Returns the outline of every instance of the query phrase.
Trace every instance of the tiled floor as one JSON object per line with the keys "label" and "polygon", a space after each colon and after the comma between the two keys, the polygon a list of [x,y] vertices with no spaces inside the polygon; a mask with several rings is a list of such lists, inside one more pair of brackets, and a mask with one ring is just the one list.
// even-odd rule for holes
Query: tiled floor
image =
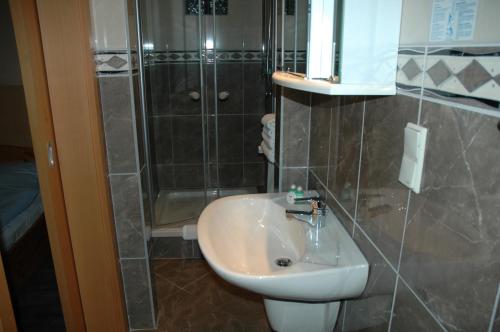
{"label": "tiled floor", "polygon": [[262,297],[227,283],[216,275],[203,259],[159,259],[154,261],[153,266],[156,284],[156,290],[159,312],[159,322],[158,331],[201,331],[205,332],[212,331],[271,331],[266,318]]}

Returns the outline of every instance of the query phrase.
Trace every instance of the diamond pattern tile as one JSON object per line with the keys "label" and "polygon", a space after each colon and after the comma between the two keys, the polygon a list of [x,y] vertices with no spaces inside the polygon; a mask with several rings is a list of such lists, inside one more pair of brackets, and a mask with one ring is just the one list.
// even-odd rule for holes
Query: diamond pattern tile
{"label": "diamond pattern tile", "polygon": [[473,91],[480,87],[493,78],[491,76],[477,60],[473,60],[470,64],[466,66],[463,70],[456,75],[460,81],[469,92]]}
{"label": "diamond pattern tile", "polygon": [[422,72],[421,68],[418,65],[414,59],[410,59],[401,69],[405,74],[410,81],[412,80]]}
{"label": "diamond pattern tile", "polygon": [[500,74],[498,75],[497,76],[493,78],[495,82],[499,85],[500,85]]}
{"label": "diamond pattern tile", "polygon": [[108,65],[116,69],[118,69],[122,67],[128,62],[120,57],[113,55],[115,56],[113,56],[105,62]]}
{"label": "diamond pattern tile", "polygon": [[430,68],[427,72],[429,76],[436,86],[440,85],[453,75],[452,74],[452,73],[446,64],[441,60],[440,60]]}
{"label": "diamond pattern tile", "polygon": [[241,54],[239,53],[232,53],[231,56],[231,58],[235,59],[239,59],[241,58]]}

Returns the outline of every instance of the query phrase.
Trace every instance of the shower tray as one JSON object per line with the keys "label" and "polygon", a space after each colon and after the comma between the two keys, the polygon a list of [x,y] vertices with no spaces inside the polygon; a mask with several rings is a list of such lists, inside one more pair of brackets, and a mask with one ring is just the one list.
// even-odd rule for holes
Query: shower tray
{"label": "shower tray", "polygon": [[257,187],[243,187],[239,188],[226,188],[216,189],[212,188],[207,190],[205,202],[205,191],[200,189],[188,190],[179,190],[175,191],[161,190],[155,203],[155,210],[156,218],[153,229],[153,237],[170,236],[181,236],[183,226],[197,223],[199,216],[206,205],[218,198],[236,195],[252,194],[257,193]]}

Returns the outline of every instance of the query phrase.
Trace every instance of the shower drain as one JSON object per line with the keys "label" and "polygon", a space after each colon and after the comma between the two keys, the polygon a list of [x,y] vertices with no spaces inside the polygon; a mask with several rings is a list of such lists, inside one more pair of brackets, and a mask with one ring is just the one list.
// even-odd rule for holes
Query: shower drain
{"label": "shower drain", "polygon": [[292,265],[292,260],[288,258],[284,257],[280,257],[282,258],[278,258],[275,260],[275,264],[281,267],[287,267]]}

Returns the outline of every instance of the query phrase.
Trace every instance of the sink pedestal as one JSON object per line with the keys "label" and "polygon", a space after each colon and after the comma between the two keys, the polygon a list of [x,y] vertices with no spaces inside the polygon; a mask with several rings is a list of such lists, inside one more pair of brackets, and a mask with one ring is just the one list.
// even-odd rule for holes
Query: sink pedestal
{"label": "sink pedestal", "polygon": [[269,321],[273,330],[280,332],[301,332],[305,331],[312,332],[331,332],[335,325],[340,305],[340,301],[332,302],[322,302],[318,303],[283,301],[272,299],[264,299],[266,311]]}

